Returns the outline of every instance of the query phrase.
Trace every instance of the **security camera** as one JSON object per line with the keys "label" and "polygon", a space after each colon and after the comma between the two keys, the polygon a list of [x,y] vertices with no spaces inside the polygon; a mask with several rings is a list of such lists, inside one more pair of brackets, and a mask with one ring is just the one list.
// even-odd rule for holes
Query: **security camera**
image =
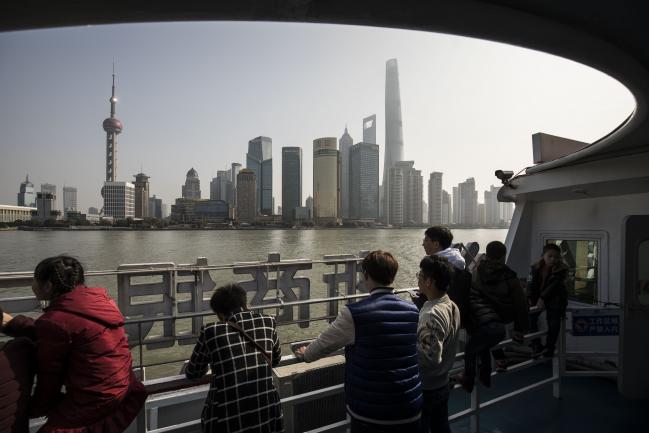
{"label": "security camera", "polygon": [[501,170],[496,170],[494,175],[504,183],[513,177],[514,173],[513,171]]}
{"label": "security camera", "polygon": [[502,184],[514,188],[514,185],[511,184],[511,179],[514,175],[514,171],[502,170],[496,170],[495,172],[495,176],[502,181]]}

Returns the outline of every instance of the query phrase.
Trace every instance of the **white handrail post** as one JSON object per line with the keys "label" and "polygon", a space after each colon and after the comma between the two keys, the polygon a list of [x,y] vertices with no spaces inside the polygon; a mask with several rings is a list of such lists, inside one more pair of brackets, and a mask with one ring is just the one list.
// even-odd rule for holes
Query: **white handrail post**
{"label": "white handrail post", "polygon": [[553,397],[558,399],[561,398],[561,383],[564,367],[566,346],[565,343],[565,317],[562,317],[560,323],[560,330],[558,338],[558,352],[557,357],[553,357],[552,362],[554,383],[553,384]]}
{"label": "white handrail post", "polygon": [[479,433],[480,426],[479,417],[480,416],[479,412],[480,410],[479,387],[476,383],[471,393],[471,397],[470,401],[471,405],[470,426],[470,433]]}

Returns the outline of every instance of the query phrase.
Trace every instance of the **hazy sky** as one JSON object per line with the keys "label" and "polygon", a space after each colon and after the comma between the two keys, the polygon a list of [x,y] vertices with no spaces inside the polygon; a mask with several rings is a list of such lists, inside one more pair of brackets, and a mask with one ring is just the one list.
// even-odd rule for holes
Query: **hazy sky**
{"label": "hazy sky", "polygon": [[0,33],[0,204],[15,204],[19,185],[27,172],[38,191],[44,182],[56,183],[61,208],[63,184],[78,187],[79,209],[101,205],[100,189],[104,179],[105,135],[100,123],[108,116],[112,61],[117,63],[117,116],[125,125],[118,139],[117,179],[132,181],[141,168],[151,177],[151,191],[170,204],[180,195],[186,172],[193,166],[199,173],[203,197],[209,197],[209,180],[232,162],[244,163],[248,140],[262,134],[273,138],[274,192],[277,204],[281,204],[281,146],[303,147],[303,199],[312,193],[312,142],[316,137],[341,136],[347,124],[355,143],[362,140],[362,118],[375,113],[383,169],[385,61],[396,56],[399,63],[405,154],[424,175],[425,201],[429,173],[442,170],[445,190],[470,177],[475,176],[481,202],[483,190],[496,183],[494,169],[520,170],[532,164],[532,133],[545,132],[591,143],[612,130],[634,110],[633,96],[620,84],[604,74],[568,60],[512,46],[454,36],[420,32],[347,26],[306,24],[198,22],[192,23],[121,25]]}

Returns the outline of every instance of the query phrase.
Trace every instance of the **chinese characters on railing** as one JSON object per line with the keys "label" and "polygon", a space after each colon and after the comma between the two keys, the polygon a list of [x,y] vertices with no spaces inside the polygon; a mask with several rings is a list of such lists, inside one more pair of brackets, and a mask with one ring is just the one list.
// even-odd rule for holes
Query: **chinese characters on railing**
{"label": "chinese characters on railing", "polygon": [[[207,259],[199,258],[195,269],[177,269],[173,263],[123,265],[118,268],[118,305],[124,316],[131,319],[161,317],[159,321],[128,324],[126,329],[132,346],[143,340],[149,350],[173,346],[177,340],[179,344],[192,344],[203,323],[203,317],[192,317],[191,331],[179,332],[174,320],[168,318],[177,314],[210,312],[209,297],[216,285],[208,271],[200,268],[207,266]],[[281,261],[279,253],[270,253],[267,262],[239,263],[228,269],[235,275],[246,275],[251,278],[237,281],[246,291],[253,294],[250,304],[251,308],[311,299],[311,281],[308,277],[295,275],[300,271],[311,270],[314,264],[308,260],[295,260]],[[322,280],[326,285],[326,297],[349,295],[365,291],[362,282],[359,259],[368,253],[362,251],[358,256],[350,255],[325,256],[325,265],[334,272],[323,273]],[[302,329],[308,327],[311,314],[309,304],[278,308],[274,313],[279,323],[297,322]],[[338,313],[338,302],[331,301],[327,308],[327,316],[332,317]],[[152,332],[155,323],[162,323],[161,331]],[[183,295],[189,299],[179,300]]]}

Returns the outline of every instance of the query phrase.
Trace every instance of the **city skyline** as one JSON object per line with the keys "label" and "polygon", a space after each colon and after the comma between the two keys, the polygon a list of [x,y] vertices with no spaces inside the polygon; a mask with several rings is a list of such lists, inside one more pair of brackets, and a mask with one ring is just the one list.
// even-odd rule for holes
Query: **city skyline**
{"label": "city skyline", "polygon": [[[245,163],[246,142],[263,134],[273,139],[273,197],[281,204],[281,147],[300,146],[305,156],[312,154],[311,143],[317,137],[340,136],[346,124],[352,137],[361,142],[364,118],[384,111],[385,61],[398,58],[406,161],[413,160],[426,179],[432,171],[444,172],[444,190],[473,175],[480,192],[496,182],[492,171],[497,168],[519,170],[531,164],[531,134],[541,131],[589,142],[603,136],[620,123],[633,108],[633,99],[622,86],[597,71],[559,58],[514,47],[460,37],[419,32],[346,26],[258,23],[187,23],[111,26],[6,33],[0,36],[0,58],[4,59],[0,79],[4,92],[0,125],[6,132],[0,140],[5,162],[0,177],[0,204],[14,204],[20,183],[28,173],[33,183],[71,184],[71,173],[88,180],[77,185],[79,208],[101,207],[102,169],[107,136],[98,128],[106,115],[106,103],[113,52],[118,52],[116,67],[120,120],[124,122],[119,144],[117,181],[131,181],[127,173],[146,172],[151,178],[149,191],[171,204],[179,195],[178,188],[188,167],[196,167],[204,182],[234,162]],[[245,56],[217,43],[211,56],[199,56],[201,69],[220,80],[206,81],[181,66],[191,62],[180,50],[182,43],[190,41],[194,55],[207,35],[234,35],[234,44]],[[334,52],[344,59],[357,59],[355,69],[344,77],[332,76],[330,68],[316,74]],[[264,76],[245,73],[246,56],[272,63],[278,67]],[[312,158],[304,158],[302,200],[312,193]],[[376,137],[383,170],[385,137],[380,132]],[[287,54],[295,49],[305,54],[299,64]],[[152,71],[172,53],[180,57],[175,61]],[[385,130],[385,119],[378,115],[375,124],[376,131]],[[227,68],[216,60],[222,53],[229,62]],[[142,60],[137,55],[148,44],[151,48]],[[431,53],[430,60],[423,62],[421,52]],[[43,150],[48,148],[51,158],[42,159]],[[302,42],[293,40],[296,33],[303,35]],[[255,102],[273,101],[272,107]],[[28,120],[39,127],[25,127]],[[373,49],[364,49],[371,40]]]}

